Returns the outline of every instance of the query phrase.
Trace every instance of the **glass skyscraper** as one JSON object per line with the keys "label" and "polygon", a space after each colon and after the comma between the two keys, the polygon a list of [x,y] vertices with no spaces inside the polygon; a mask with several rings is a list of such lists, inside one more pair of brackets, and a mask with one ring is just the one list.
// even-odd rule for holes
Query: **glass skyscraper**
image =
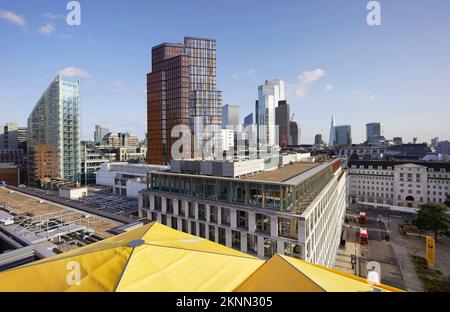
{"label": "glass skyscraper", "polygon": [[239,106],[235,105],[225,104],[227,105],[222,106],[222,128],[226,130],[229,125],[232,129],[235,129],[235,127],[240,125],[240,121]]}
{"label": "glass skyscraper", "polygon": [[256,119],[258,126],[258,143],[264,146],[270,146],[279,145],[278,129],[276,126],[275,110],[278,106],[279,101],[285,100],[285,86],[284,81],[278,80],[267,80],[264,85],[258,86],[258,99],[256,105]]}
{"label": "glass skyscraper", "polygon": [[[199,140],[194,142],[193,148],[198,151],[202,149],[205,142],[212,136],[216,147],[221,145],[220,133],[221,125],[221,110],[222,96],[221,91],[216,90],[216,41],[212,39],[185,37],[183,43],[164,43],[152,48],[152,72],[147,75],[148,139],[148,162],[152,164],[167,164],[171,159],[171,148],[173,143],[178,138],[171,138],[171,131],[174,126],[183,124],[189,126],[192,134],[196,133],[200,135]],[[209,157],[212,151],[208,151],[200,156]],[[212,131],[205,131],[205,126],[212,126]]]}
{"label": "glass skyscraper", "polygon": [[348,146],[352,145],[351,130],[351,126],[349,125],[343,125],[339,126],[335,126],[334,128],[334,132],[335,136],[334,143],[335,146]]}
{"label": "glass skyscraper", "polygon": [[62,81],[59,74],[45,91],[31,113],[28,119],[28,130],[29,180],[29,184],[38,184],[50,179],[62,179],[70,181],[79,182],[80,177],[80,81],[72,82]]}

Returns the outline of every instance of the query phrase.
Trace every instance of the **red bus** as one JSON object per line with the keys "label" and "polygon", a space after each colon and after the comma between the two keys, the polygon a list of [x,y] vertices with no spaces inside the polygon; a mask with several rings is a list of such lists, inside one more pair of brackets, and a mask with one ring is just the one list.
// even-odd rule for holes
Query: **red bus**
{"label": "red bus", "polygon": [[360,244],[368,244],[368,233],[366,228],[360,228],[358,235],[359,236]]}
{"label": "red bus", "polygon": [[365,212],[361,212],[359,213],[358,222],[361,224],[366,224],[367,221],[366,214]]}

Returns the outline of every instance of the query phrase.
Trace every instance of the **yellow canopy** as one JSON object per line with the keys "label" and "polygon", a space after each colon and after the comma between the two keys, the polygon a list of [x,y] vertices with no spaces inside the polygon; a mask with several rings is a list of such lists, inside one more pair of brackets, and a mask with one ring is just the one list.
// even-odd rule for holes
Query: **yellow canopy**
{"label": "yellow canopy", "polygon": [[327,268],[298,259],[282,255],[276,254],[262,266],[240,286],[235,290],[242,292],[359,292],[390,291],[399,291],[398,289],[384,285],[374,284],[364,279],[332,269]]}
{"label": "yellow canopy", "polygon": [[327,269],[292,258],[276,255],[267,262],[208,240],[178,231],[158,223],[152,223],[135,230],[65,253],[28,264],[24,266],[0,273],[0,291],[20,291],[24,292],[51,291],[59,292],[64,291],[181,291],[185,292],[242,291],[373,291],[377,289],[392,291],[397,290],[383,285],[372,286],[365,280],[333,270]]}

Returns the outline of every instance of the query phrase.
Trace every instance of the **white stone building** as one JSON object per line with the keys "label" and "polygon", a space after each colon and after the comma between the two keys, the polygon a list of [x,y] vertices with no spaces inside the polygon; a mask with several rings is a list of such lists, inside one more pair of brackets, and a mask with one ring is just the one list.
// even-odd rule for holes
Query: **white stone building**
{"label": "white stone building", "polygon": [[444,203],[447,197],[450,193],[450,162],[403,161],[358,161],[350,160],[348,163],[348,176],[350,203],[360,202],[417,208],[421,205],[429,202],[438,203]]}

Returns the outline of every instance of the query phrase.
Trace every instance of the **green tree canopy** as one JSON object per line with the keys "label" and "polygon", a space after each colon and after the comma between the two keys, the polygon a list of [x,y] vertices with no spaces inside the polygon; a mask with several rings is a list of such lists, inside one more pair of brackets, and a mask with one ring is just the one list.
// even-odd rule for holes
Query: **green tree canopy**
{"label": "green tree canopy", "polygon": [[422,205],[418,213],[416,218],[412,223],[420,229],[418,230],[428,230],[434,232],[436,241],[439,234],[447,234],[450,227],[450,215],[447,213],[448,209],[447,207],[441,204],[431,203],[427,203],[429,204]]}

